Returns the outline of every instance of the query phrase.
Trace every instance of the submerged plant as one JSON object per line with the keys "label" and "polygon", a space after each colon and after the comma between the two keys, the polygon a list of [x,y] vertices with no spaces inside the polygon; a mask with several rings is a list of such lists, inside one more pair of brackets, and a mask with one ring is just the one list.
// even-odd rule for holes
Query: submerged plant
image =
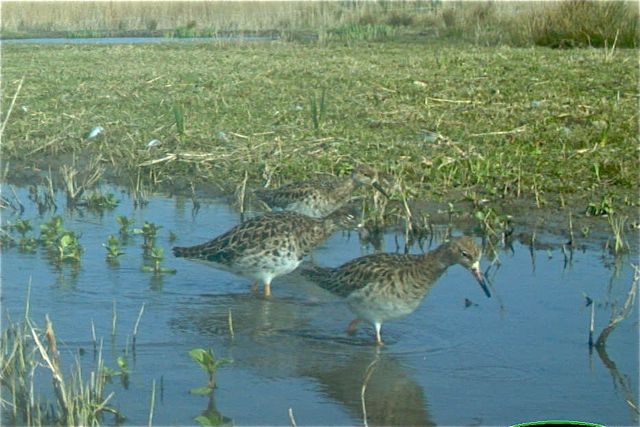
{"label": "submerged plant", "polygon": [[161,263],[164,258],[164,249],[160,247],[152,247],[150,251],[148,256],[153,262],[153,266],[142,266],[143,271],[148,272],[152,272],[157,274],[164,273],[176,273],[176,269],[166,268],[161,266]]}
{"label": "submerged plant", "polygon": [[206,386],[194,388],[189,391],[193,394],[211,394],[216,386],[215,375],[218,368],[223,365],[233,363],[233,360],[228,358],[217,359],[214,354],[212,349],[207,350],[200,348],[194,348],[189,353],[190,357],[206,372],[208,381]]}

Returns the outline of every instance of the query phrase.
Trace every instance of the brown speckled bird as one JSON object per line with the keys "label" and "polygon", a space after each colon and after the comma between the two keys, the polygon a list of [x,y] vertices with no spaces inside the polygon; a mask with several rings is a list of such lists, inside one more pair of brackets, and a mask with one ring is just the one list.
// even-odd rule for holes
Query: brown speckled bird
{"label": "brown speckled bird", "polygon": [[289,273],[299,266],[304,256],[321,243],[340,227],[352,226],[353,216],[344,208],[322,219],[312,218],[295,212],[276,212],[250,219],[208,242],[190,247],[173,247],[174,256],[210,262],[218,268],[254,279],[254,290],[260,281],[264,283],[264,296],[271,296],[270,283],[276,277]]}
{"label": "brown speckled bird", "polygon": [[359,185],[371,185],[388,198],[387,194],[378,182],[376,172],[368,167],[361,166],[354,169],[350,175],[338,177],[332,176],[288,184],[274,189],[260,189],[255,192],[256,197],[273,210],[280,210],[296,212],[316,218],[325,217],[343,206],[350,201],[353,192]]}
{"label": "brown speckled bird", "polygon": [[432,251],[421,255],[380,253],[354,259],[336,268],[324,268],[311,265],[306,266],[301,270],[302,275],[322,287],[337,295],[345,298],[350,308],[358,316],[349,324],[348,332],[353,332],[359,320],[366,320],[375,326],[377,344],[383,344],[380,333],[381,326],[384,321],[400,318],[413,312],[440,276],[452,265],[459,264],[470,270],[481,286],[487,297],[491,296],[479,267],[481,251],[471,238],[463,236],[453,238]]}

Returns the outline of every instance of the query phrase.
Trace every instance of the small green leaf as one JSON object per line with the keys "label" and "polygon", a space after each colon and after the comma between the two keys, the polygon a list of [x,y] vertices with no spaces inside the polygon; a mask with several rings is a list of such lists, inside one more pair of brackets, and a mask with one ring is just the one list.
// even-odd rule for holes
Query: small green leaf
{"label": "small green leaf", "polygon": [[73,241],[72,235],[66,234],[60,238],[60,244],[62,247],[66,247],[70,245]]}
{"label": "small green leaf", "polygon": [[195,387],[197,388],[192,388],[190,391],[191,394],[203,395],[207,395],[212,393],[213,389],[208,387]]}
{"label": "small green leaf", "polygon": [[125,358],[123,356],[119,356],[116,361],[121,370],[126,370],[127,366],[127,362]]}
{"label": "small green leaf", "polygon": [[212,426],[216,425],[210,420],[206,417],[201,415],[194,418],[194,419],[199,425],[204,426]]}
{"label": "small green leaf", "polygon": [[196,361],[205,371],[209,370],[206,368],[213,362],[213,358],[211,354],[207,351],[201,348],[197,348],[190,351],[189,354],[194,361]]}

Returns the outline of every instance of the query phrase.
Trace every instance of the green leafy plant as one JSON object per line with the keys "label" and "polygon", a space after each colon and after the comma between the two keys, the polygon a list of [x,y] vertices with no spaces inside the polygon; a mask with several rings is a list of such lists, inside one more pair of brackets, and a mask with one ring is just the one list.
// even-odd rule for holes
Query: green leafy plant
{"label": "green leafy plant", "polygon": [[129,235],[131,231],[130,229],[133,224],[134,224],[134,220],[122,215],[116,216],[116,220],[120,226],[119,233],[122,237],[125,237]]}
{"label": "green leafy plant", "polygon": [[50,247],[57,241],[64,231],[62,226],[63,222],[62,216],[56,215],[51,217],[49,221],[44,223],[40,225],[40,237],[39,239],[40,243],[46,247]]}
{"label": "green leafy plant", "polygon": [[174,116],[176,127],[176,128],[178,135],[183,136],[185,133],[185,123],[184,110],[182,106],[180,105],[176,105],[173,109]]}
{"label": "green leafy plant", "polygon": [[326,89],[323,89],[321,93],[319,102],[315,93],[310,97],[310,112],[313,125],[314,129],[318,131],[324,120],[326,108],[325,105],[325,99]]}
{"label": "green leafy plant", "polygon": [[79,262],[82,251],[82,248],[78,241],[78,239],[74,232],[69,231],[65,231],[61,237],[57,241],[55,255],[55,260],[58,262],[70,261],[75,262]]}
{"label": "green leafy plant", "polygon": [[139,229],[133,229],[134,234],[142,234],[144,239],[143,245],[142,246],[145,252],[150,250],[154,247],[157,234],[158,230],[162,227],[150,222],[145,221],[144,225]]}
{"label": "green leafy plant", "polygon": [[116,260],[120,256],[124,254],[120,249],[120,243],[118,238],[113,235],[109,235],[106,244],[103,244],[107,252],[107,260],[112,261]]}
{"label": "green leafy plant", "polygon": [[18,219],[12,227],[20,234],[20,238],[18,242],[18,246],[21,252],[35,252],[37,245],[37,240],[32,237],[27,237],[27,233],[31,231],[33,227],[32,226],[30,220]]}
{"label": "green leafy plant", "polygon": [[119,204],[119,200],[116,199],[114,193],[109,193],[105,195],[99,192],[93,192],[85,197],[80,205],[85,207],[91,210],[98,211],[113,210]]}
{"label": "green leafy plant", "polygon": [[57,215],[50,218],[50,220],[40,225],[40,236],[38,241],[49,251],[52,261],[59,264],[66,261],[79,262],[82,251],[82,247],[79,242],[78,237],[75,232],[66,230],[62,227],[63,221],[61,216]]}
{"label": "green leafy plant", "polygon": [[29,220],[18,219],[14,225],[13,228],[19,233],[21,237],[25,237],[25,236],[28,232],[32,230],[32,228],[31,221]]}
{"label": "green leafy plant", "polygon": [[613,215],[615,211],[612,205],[613,205],[611,198],[606,196],[598,203],[591,202],[588,206],[585,212],[587,216],[608,216]]}
{"label": "green leafy plant", "polygon": [[128,388],[129,380],[130,369],[128,367],[128,363],[125,357],[121,356],[116,358],[116,363],[118,367],[117,369],[113,369],[106,366],[102,366],[101,374],[103,379],[110,382],[113,377],[119,377],[122,384],[125,388]]}
{"label": "green leafy plant", "polygon": [[153,247],[150,251],[148,256],[153,262],[153,266],[143,266],[142,270],[146,272],[152,272],[157,274],[166,273],[176,273],[176,269],[166,268],[161,266],[161,263],[164,258],[164,249],[159,247]]}
{"label": "green leafy plant", "polygon": [[201,348],[191,349],[189,353],[190,357],[206,372],[208,381],[206,386],[194,388],[189,391],[193,394],[211,394],[216,386],[215,375],[218,368],[223,365],[233,363],[233,359],[225,358],[217,359],[214,354],[212,349],[205,350]]}

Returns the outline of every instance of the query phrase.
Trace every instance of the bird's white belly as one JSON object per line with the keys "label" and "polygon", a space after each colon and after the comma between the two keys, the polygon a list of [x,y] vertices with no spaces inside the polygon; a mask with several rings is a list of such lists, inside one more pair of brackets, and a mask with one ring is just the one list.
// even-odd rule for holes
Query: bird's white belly
{"label": "bird's white belly", "polygon": [[257,280],[270,282],[274,278],[291,272],[299,266],[301,260],[292,254],[280,255],[266,254],[268,255],[260,255],[250,256],[235,262],[232,268],[237,273]]}
{"label": "bird's white belly", "polygon": [[379,297],[366,296],[362,291],[355,291],[347,298],[347,302],[356,315],[360,318],[373,323],[396,319],[404,317],[412,313],[418,306],[421,300],[404,300],[386,295]]}

